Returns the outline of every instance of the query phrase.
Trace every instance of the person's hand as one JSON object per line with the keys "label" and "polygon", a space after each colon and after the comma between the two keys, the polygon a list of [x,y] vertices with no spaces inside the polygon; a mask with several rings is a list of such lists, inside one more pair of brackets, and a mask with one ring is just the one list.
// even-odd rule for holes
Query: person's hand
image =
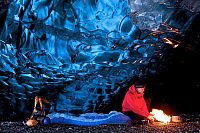
{"label": "person's hand", "polygon": [[151,121],[149,122],[154,122],[155,120],[154,116],[151,114],[146,118],[149,120]]}

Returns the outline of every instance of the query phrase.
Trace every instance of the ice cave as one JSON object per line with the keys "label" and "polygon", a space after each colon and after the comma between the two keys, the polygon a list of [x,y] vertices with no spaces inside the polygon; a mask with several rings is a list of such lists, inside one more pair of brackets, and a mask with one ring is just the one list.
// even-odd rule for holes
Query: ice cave
{"label": "ice cave", "polygon": [[[166,105],[177,111],[176,107],[183,111],[200,111],[189,103],[199,104],[198,100],[200,83],[199,79],[200,69],[199,63],[200,53],[200,1],[196,0],[4,0],[0,2],[0,113],[3,119],[16,119],[28,117],[32,111],[35,96],[42,95],[46,97],[52,104],[51,112],[55,112],[64,113],[72,115],[79,115],[90,112],[103,113],[107,113],[114,110],[121,111],[121,102],[128,88],[135,77],[140,77],[146,80],[148,85],[147,94],[152,97],[152,106],[166,107]],[[187,95],[193,90],[192,96]],[[185,98],[189,96],[189,100]]]}

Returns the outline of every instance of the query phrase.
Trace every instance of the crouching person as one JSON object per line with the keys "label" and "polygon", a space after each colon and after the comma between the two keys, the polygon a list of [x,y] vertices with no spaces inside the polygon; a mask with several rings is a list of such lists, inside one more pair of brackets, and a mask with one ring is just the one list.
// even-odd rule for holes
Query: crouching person
{"label": "crouching person", "polygon": [[145,86],[146,86],[144,82],[142,81],[136,81],[129,89],[128,91],[127,91],[122,104],[122,112],[126,115],[130,117],[132,119],[131,124],[134,124],[142,121],[143,120],[149,120],[150,122],[154,122],[154,118],[152,114],[150,114],[145,101],[144,96]]}

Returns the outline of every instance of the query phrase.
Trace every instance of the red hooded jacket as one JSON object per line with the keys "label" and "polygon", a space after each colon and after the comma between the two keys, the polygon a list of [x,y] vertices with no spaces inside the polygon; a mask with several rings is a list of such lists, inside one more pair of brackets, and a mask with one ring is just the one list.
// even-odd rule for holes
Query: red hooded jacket
{"label": "red hooded jacket", "polygon": [[143,94],[138,94],[135,89],[134,85],[132,85],[129,89],[125,96],[125,97],[122,104],[122,112],[126,112],[131,111],[142,116],[147,117],[148,117],[149,113],[146,103],[144,99]]}

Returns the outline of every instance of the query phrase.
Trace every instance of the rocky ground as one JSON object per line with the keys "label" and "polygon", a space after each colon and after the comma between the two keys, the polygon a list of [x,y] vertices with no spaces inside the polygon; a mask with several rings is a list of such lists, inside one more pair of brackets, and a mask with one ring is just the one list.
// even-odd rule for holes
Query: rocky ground
{"label": "rocky ground", "polygon": [[63,133],[113,133],[142,133],[146,132],[153,133],[181,133],[200,133],[200,114],[196,114],[194,115],[184,115],[184,121],[182,122],[177,123],[173,122],[166,124],[164,124],[160,122],[149,123],[132,125],[120,124],[122,125],[117,124],[109,125],[89,126],[66,125],[60,124],[54,124],[46,126],[39,126],[30,128],[24,125],[23,122],[1,122],[0,125],[0,133],[56,133],[54,132]]}

